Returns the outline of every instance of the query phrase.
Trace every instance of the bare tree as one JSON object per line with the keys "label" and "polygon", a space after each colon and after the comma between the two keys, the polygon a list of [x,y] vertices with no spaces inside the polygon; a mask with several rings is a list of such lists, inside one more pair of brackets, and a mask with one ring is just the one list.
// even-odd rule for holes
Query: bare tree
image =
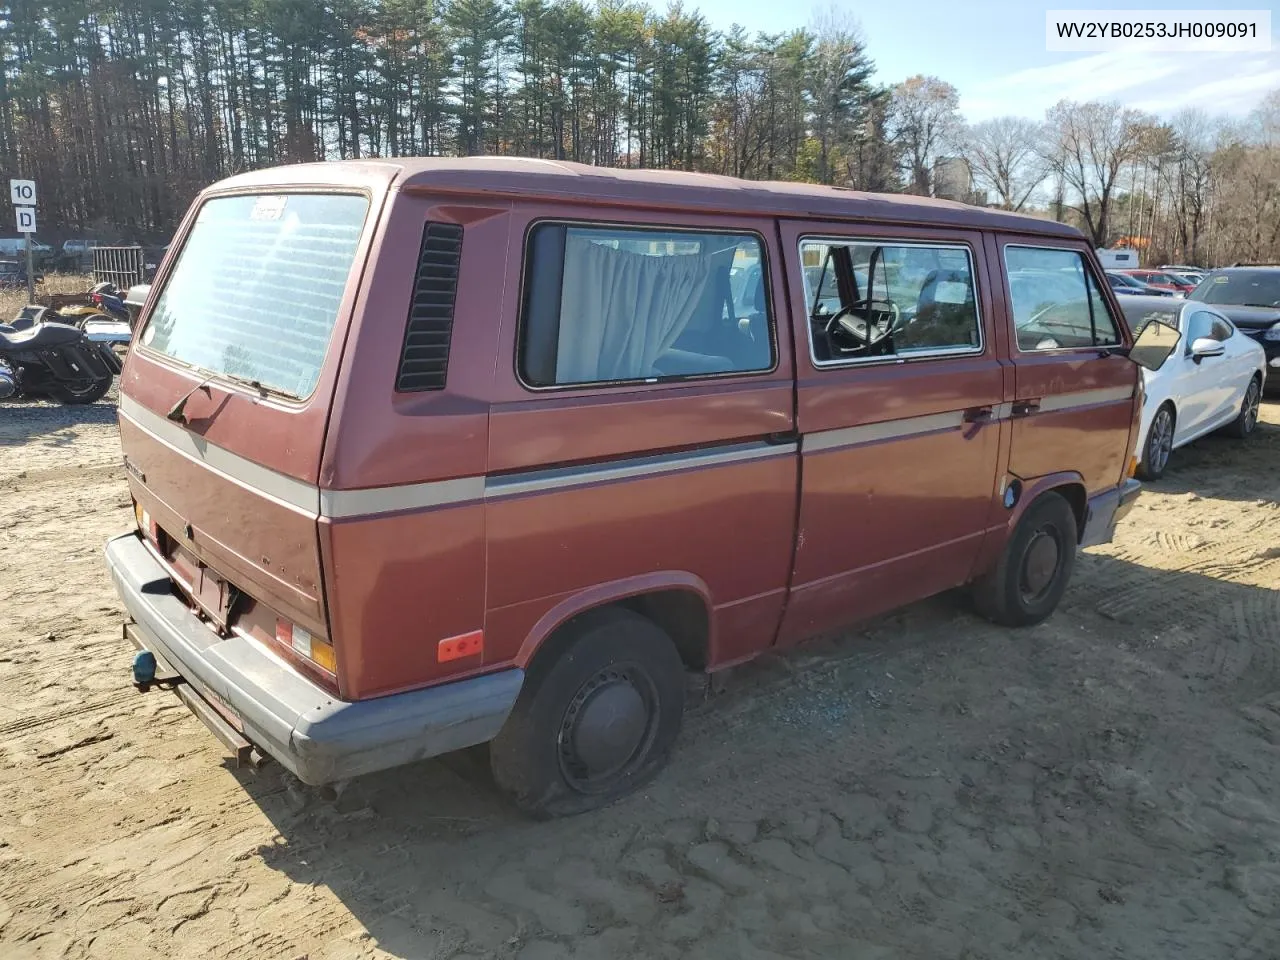
{"label": "bare tree", "polygon": [[1280,248],[1280,149],[1255,145],[1236,141],[1222,146],[1214,153],[1213,175],[1220,184],[1216,219],[1218,259],[1229,262],[1234,260],[1257,261],[1275,260]]}
{"label": "bare tree", "polygon": [[1138,112],[1114,103],[1091,102],[1081,103],[1063,100],[1049,110],[1047,116],[1049,132],[1044,157],[1073,193],[1074,205],[1095,245],[1104,246],[1108,238],[1110,217],[1118,176],[1124,168],[1140,156],[1145,117]]}
{"label": "bare tree", "polygon": [[1274,147],[1280,145],[1280,89],[1271,91],[1251,113],[1248,126],[1251,133],[1249,140],[1265,147]]}
{"label": "bare tree", "polygon": [[1172,128],[1177,150],[1176,185],[1174,204],[1179,260],[1193,263],[1200,263],[1202,238],[1211,197],[1212,179],[1212,160],[1215,143],[1216,125],[1204,111],[1186,110],[1174,117]]}
{"label": "bare tree", "polygon": [[1048,176],[1049,168],[1041,153],[1042,127],[1032,120],[1007,115],[966,127],[960,132],[959,145],[972,170],[976,184],[994,192],[1001,207],[1013,211],[1021,211],[1036,190]]}
{"label": "bare tree", "polygon": [[916,75],[892,87],[888,119],[890,138],[899,151],[909,192],[927,196],[932,194],[932,168],[940,150],[953,139],[960,125],[958,110],[959,94],[955,87],[937,78]]}

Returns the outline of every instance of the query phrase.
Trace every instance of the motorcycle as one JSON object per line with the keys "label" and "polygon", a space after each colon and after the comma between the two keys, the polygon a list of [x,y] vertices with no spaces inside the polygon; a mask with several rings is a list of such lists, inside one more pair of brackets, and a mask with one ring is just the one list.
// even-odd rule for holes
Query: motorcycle
{"label": "motorcycle", "polygon": [[43,321],[44,307],[28,307],[23,310],[12,324],[0,324],[0,400],[26,395],[47,395],[65,404],[88,404],[96,402],[107,393],[123,366],[109,339],[94,339],[84,330],[68,324]]}
{"label": "motorcycle", "polygon": [[108,282],[104,282],[95,285],[90,291],[89,298],[94,305],[99,311],[115,320],[122,321],[128,323],[130,319],[130,313],[126,305],[125,299],[114,285]]}

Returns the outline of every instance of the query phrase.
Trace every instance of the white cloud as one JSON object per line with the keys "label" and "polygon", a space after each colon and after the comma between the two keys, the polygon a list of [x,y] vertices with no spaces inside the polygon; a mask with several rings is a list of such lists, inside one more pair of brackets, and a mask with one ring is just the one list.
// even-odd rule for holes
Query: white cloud
{"label": "white cloud", "polygon": [[1213,113],[1241,116],[1253,108],[1269,90],[1280,87],[1280,55],[1276,52],[1253,54],[1141,52],[1109,51],[1027,69],[979,83],[962,92],[961,109],[967,119],[977,121],[1000,115],[1013,114],[1041,118],[1047,108],[1060,100],[1114,100],[1148,112],[1167,115],[1187,107],[1199,107]]}

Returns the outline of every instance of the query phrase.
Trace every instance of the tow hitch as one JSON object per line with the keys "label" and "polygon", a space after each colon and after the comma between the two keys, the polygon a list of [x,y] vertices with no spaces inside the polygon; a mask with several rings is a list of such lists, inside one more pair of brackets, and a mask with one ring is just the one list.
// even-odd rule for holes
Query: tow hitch
{"label": "tow hitch", "polygon": [[147,648],[135,622],[129,621],[123,625],[123,635],[137,650],[133,663],[133,684],[141,693],[148,693],[154,688],[172,691],[209,729],[235,756],[237,767],[249,766],[255,769],[260,768],[270,759],[247,739],[207,700],[187,683],[185,679]]}

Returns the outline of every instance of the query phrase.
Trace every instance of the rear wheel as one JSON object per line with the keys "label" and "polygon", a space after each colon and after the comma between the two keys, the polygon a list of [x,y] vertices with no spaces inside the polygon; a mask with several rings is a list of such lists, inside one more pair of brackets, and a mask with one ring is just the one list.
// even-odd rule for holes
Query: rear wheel
{"label": "rear wheel", "polygon": [[999,624],[1009,626],[1026,626],[1041,622],[1054,611],[1067,587],[1074,564],[1078,540],[1076,516],[1069,503],[1059,494],[1051,492],[1043,495],[1028,507],[1015,529],[995,568],[975,584],[973,590],[975,605],[984,616]]}
{"label": "rear wheel", "polygon": [[525,812],[544,817],[571,815],[604,806],[646,783],[661,769],[670,753],[681,724],[685,683],[683,664],[670,638],[653,622],[627,609],[609,608],[587,612],[570,625],[556,655],[531,663],[523,688],[508,719],[490,747],[490,761],[495,780]]}
{"label": "rear wheel", "polygon": [[1150,425],[1138,470],[1141,479],[1152,481],[1160,479],[1166,470],[1172,451],[1176,419],[1173,407],[1166,402],[1157,410]]}
{"label": "rear wheel", "polygon": [[1259,416],[1262,390],[1260,379],[1255,375],[1247,388],[1240,410],[1236,419],[1226,427],[1224,432],[1233,437],[1239,439],[1247,438],[1255,430]]}
{"label": "rear wheel", "polygon": [[91,404],[101,399],[110,390],[114,377],[109,376],[101,380],[95,380],[77,381],[73,383],[60,383],[49,386],[48,394],[62,403],[72,405],[84,405]]}

